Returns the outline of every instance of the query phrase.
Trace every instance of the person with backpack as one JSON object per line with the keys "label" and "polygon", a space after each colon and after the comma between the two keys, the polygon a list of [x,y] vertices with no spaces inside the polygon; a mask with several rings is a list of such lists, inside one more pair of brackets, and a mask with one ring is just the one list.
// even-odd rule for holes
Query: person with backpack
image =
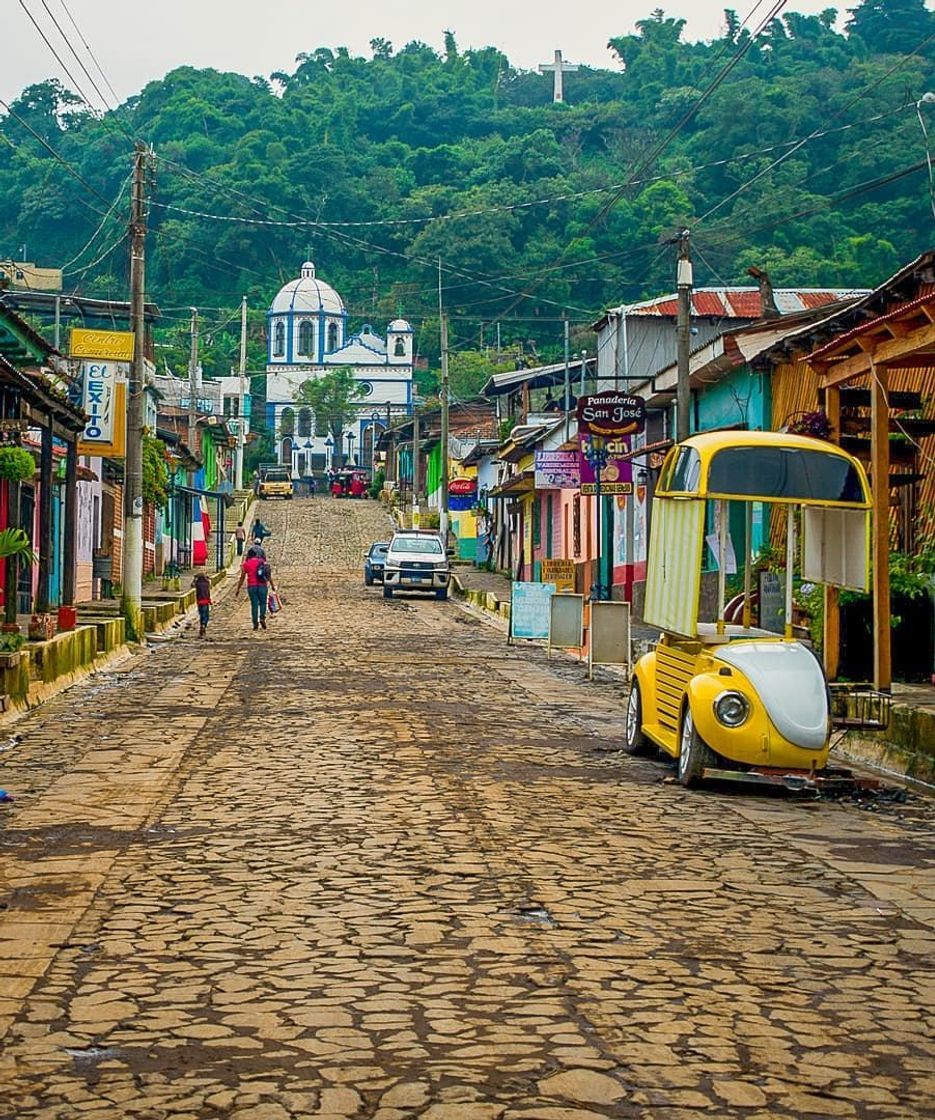
{"label": "person with backpack", "polygon": [[238,598],[245,581],[250,602],[253,630],[267,629],[266,622],[269,589],[276,590],[268,560],[264,557],[259,557],[254,548],[250,548],[242,565],[240,578],[234,595]]}
{"label": "person with backpack", "polygon": [[211,582],[206,573],[199,573],[193,579],[192,586],[195,590],[200,627],[199,632],[199,637],[205,637],[210,617],[211,595]]}

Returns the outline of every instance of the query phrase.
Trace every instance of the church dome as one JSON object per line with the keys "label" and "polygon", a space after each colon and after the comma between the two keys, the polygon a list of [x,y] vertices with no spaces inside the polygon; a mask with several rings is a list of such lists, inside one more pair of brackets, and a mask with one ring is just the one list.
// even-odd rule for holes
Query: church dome
{"label": "church dome", "polygon": [[316,278],[314,265],[310,260],[302,265],[300,277],[286,284],[275,297],[270,307],[271,314],[294,312],[304,313],[315,312],[338,315],[344,314],[345,309],[342,299],[330,285]]}
{"label": "church dome", "polygon": [[397,333],[412,332],[412,328],[409,322],[403,319],[399,318],[394,320],[389,324],[388,331]]}

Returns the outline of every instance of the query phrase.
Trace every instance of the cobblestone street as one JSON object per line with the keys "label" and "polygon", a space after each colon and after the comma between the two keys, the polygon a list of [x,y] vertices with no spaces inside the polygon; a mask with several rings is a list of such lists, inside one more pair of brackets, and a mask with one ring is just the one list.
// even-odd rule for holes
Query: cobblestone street
{"label": "cobblestone street", "polygon": [[585,1120],[600,1117],[910,1118],[935,1115],[932,1027],[935,876],[932,805],[917,797],[865,811],[853,803],[809,802],[730,791],[685,792],[662,763],[619,754],[624,715],[620,683],[587,683],[582,666],[536,647],[508,648],[500,631],[454,604],[415,597],[385,600],[361,581],[362,552],[389,527],[377,503],[313,499],[260,507],[273,532],[268,553],[288,605],[263,634],[251,632],[247,600],[223,593],[205,642],[196,629],[58,697],[0,736],[0,784],[18,799],[0,817],[0,1117],[21,1120],[373,1118],[377,1120]]}

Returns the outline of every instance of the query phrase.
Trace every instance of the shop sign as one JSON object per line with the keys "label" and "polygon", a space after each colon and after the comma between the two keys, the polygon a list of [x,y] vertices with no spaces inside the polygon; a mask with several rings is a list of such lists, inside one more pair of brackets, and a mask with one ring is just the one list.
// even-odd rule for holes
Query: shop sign
{"label": "shop sign", "polygon": [[541,561],[541,570],[540,575],[543,582],[554,584],[558,592],[569,591],[573,592],[575,584],[575,562],[570,559],[548,558]]}
{"label": "shop sign", "polygon": [[70,357],[107,360],[113,362],[129,362],[133,360],[135,336],[133,332],[100,330],[85,328],[71,328],[69,351]]}
{"label": "shop sign", "polygon": [[615,391],[608,391],[598,394],[586,395],[579,398],[576,413],[579,424],[579,431],[608,437],[625,435],[643,431],[645,424],[645,403],[643,398]]}
{"label": "shop sign", "polygon": [[0,433],[21,432],[28,430],[30,423],[27,419],[0,419]]}
{"label": "shop sign", "polygon": [[[605,496],[632,494],[632,462],[622,457],[629,453],[629,438],[606,439],[604,446],[607,453],[606,463],[600,474],[601,480],[601,494]],[[597,476],[594,467],[588,461],[588,454],[590,450],[591,435],[579,433],[581,482],[580,491],[583,495],[595,495],[597,491]]]}
{"label": "shop sign", "polygon": [[449,494],[463,496],[475,494],[477,487],[477,483],[476,479],[464,478],[454,478],[449,483]]}
{"label": "shop sign", "polygon": [[114,362],[88,361],[81,363],[82,407],[89,419],[78,441],[78,454],[119,458],[124,457],[126,445],[126,415],[127,367],[124,363]]}
{"label": "shop sign", "polygon": [[536,451],[534,455],[534,465],[535,473],[534,484],[536,489],[578,489],[581,482],[579,455],[574,451]]}

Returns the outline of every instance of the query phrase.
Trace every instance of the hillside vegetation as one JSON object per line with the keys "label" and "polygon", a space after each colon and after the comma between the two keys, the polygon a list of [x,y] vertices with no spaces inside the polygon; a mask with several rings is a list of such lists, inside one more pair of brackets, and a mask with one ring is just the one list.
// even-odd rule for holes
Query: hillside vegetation
{"label": "hillside vegetation", "polygon": [[2,120],[0,152],[0,245],[8,255],[25,242],[30,259],[67,268],[66,286],[93,295],[126,295],[127,177],[134,138],[153,144],[157,161],[150,216],[149,293],[179,321],[190,303],[215,309],[217,339],[228,338],[221,322],[246,292],[258,310],[308,255],[344,297],[354,318],[382,323],[401,311],[417,324],[421,353],[433,356],[437,299],[436,260],[440,260],[455,349],[492,341],[492,324],[500,320],[503,341],[534,339],[543,353],[555,352],[564,312],[582,326],[604,306],[672,289],[674,251],[663,243],[682,224],[693,230],[697,283],[743,282],[750,264],[769,269],[775,285],[875,285],[931,242],[933,204],[923,128],[935,129],[935,106],[917,103],[932,85],[935,19],[920,0],[863,0],[838,32],[833,8],[815,17],[788,12],[753,40],[735,12],[727,12],[723,39],[685,43],[682,23],[656,11],[639,22],[636,34],[610,38],[607,70],[584,68],[566,77],[566,105],[551,105],[551,78],[517,70],[496,48],[460,52],[451,33],[441,54],[418,42],[399,46],[374,39],[370,59],[320,48],[298,56],[294,69],[268,78],[177,68],[101,119],[53,80],[26,89]]}

